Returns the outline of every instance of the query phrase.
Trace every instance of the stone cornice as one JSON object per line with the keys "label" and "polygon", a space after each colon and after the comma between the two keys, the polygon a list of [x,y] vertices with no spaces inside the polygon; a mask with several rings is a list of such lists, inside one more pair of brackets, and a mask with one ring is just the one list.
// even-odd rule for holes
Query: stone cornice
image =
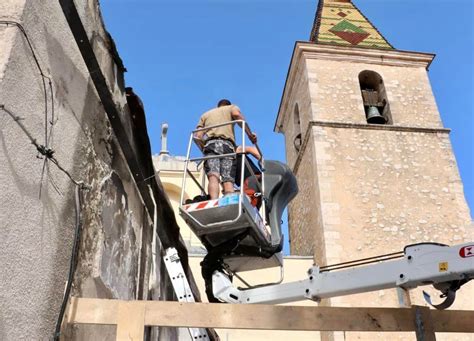
{"label": "stone cornice", "polygon": [[298,56],[303,54],[306,59],[310,59],[339,60],[362,63],[369,63],[381,65],[401,66],[410,67],[423,67],[428,68],[435,56],[434,54],[417,52],[383,49],[375,49],[328,45],[324,44],[318,44],[303,42],[297,42],[295,48]]}
{"label": "stone cornice", "polygon": [[447,128],[427,127],[404,126],[396,125],[392,125],[384,124],[386,125],[374,124],[350,123],[317,120],[315,121],[310,121],[310,126],[319,126],[339,128],[348,128],[359,129],[374,130],[397,131],[407,132],[426,133],[450,133],[451,130]]}
{"label": "stone cornice", "polygon": [[328,121],[310,121],[306,130],[301,147],[293,167],[293,173],[296,174],[298,170],[303,156],[310,139],[313,126],[326,127],[348,129],[355,129],[376,130],[383,131],[406,132],[416,133],[443,134],[449,134],[452,130],[447,128],[423,127],[402,126],[392,125],[361,124],[359,123],[347,123]]}
{"label": "stone cornice", "polygon": [[341,61],[345,61],[353,63],[360,63],[395,66],[402,67],[428,68],[435,56],[435,54],[395,50],[372,49],[340,46],[334,46],[304,42],[296,42],[293,52],[283,92],[277,117],[274,128],[274,132],[281,132],[281,125],[288,110],[288,98],[291,93],[295,83],[298,69],[304,65],[306,60],[313,59]]}

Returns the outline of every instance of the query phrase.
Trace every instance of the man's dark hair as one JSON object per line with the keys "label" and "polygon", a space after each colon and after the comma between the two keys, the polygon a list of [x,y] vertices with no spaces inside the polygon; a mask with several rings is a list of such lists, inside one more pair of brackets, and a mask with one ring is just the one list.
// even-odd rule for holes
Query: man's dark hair
{"label": "man's dark hair", "polygon": [[222,99],[218,102],[217,107],[225,106],[230,105],[231,105],[231,102],[227,99]]}

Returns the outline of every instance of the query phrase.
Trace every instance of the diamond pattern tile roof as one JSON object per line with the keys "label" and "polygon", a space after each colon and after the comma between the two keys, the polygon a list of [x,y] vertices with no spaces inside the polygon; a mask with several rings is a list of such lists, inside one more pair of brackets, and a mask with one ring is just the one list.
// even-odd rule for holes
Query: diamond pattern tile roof
{"label": "diamond pattern tile roof", "polygon": [[319,0],[319,3],[310,39],[313,42],[323,44],[361,47],[383,49],[394,49],[393,47],[350,0]]}

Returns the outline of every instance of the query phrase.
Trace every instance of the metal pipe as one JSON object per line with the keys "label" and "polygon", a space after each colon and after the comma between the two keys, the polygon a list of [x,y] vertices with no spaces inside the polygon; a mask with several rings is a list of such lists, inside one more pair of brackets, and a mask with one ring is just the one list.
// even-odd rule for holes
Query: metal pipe
{"label": "metal pipe", "polygon": [[226,154],[216,155],[204,156],[202,157],[189,159],[189,161],[193,162],[203,160],[213,159],[220,158],[236,156],[237,153],[233,152],[235,153],[230,153]]}
{"label": "metal pipe", "polygon": [[[204,167],[202,167],[200,171],[201,173],[201,184],[202,188],[206,188],[206,182],[207,178]],[[203,194],[206,194],[205,190]]]}
{"label": "metal pipe", "polygon": [[152,259],[151,265],[152,269],[150,276],[149,286],[149,290],[153,290],[157,283],[156,273],[157,269],[156,254],[156,245],[158,237],[157,232],[157,205],[155,200],[153,191],[150,185],[148,185],[150,195],[154,206],[153,221],[152,245],[151,249]]}
{"label": "metal pipe", "polygon": [[225,270],[227,271],[237,278],[244,284],[249,288],[247,289],[252,289],[264,287],[273,285],[277,285],[282,283],[284,279],[284,270],[282,266],[280,266],[280,278],[278,281],[269,283],[262,284],[252,285],[247,282],[239,275],[235,272],[232,271],[227,268]]}
{"label": "metal pipe", "polygon": [[245,157],[245,164],[251,175],[251,176],[256,178],[257,182],[257,186],[258,190],[262,193],[263,196],[263,191],[261,182],[259,181],[258,180],[257,176],[250,165],[247,159]]}
{"label": "metal pipe", "polygon": [[321,270],[325,270],[325,269],[337,267],[351,264],[356,265],[354,264],[359,263],[367,261],[372,261],[376,262],[384,258],[395,256],[401,257],[405,256],[403,251],[397,251],[399,252],[390,253],[382,255],[374,256],[357,260],[345,262],[334,264],[323,266],[320,267]]}
{"label": "metal pipe", "polygon": [[186,169],[187,174],[189,174],[189,175],[198,187],[200,188],[202,196],[203,195],[205,195],[205,190],[194,176],[189,169]]}
{"label": "metal pipe", "polygon": [[[244,190],[244,176],[245,170],[244,166],[245,161],[245,157],[243,155],[241,162],[241,172],[240,177],[241,175],[240,186],[239,205],[239,212],[243,211],[242,210],[242,205]],[[245,133],[246,123],[244,120],[242,123],[242,148],[245,153]]]}
{"label": "metal pipe", "polygon": [[186,177],[187,173],[186,170],[188,169],[189,159],[190,154],[192,145],[193,138],[193,134],[191,134],[188,145],[185,163],[183,173],[183,178],[181,191],[180,202],[180,206],[181,208],[183,203],[184,197],[185,187],[186,181]]}
{"label": "metal pipe", "polygon": [[165,154],[169,154],[169,152],[167,150],[167,139],[168,125],[167,123],[163,123],[161,127],[162,128],[161,137],[162,146],[159,155]]}

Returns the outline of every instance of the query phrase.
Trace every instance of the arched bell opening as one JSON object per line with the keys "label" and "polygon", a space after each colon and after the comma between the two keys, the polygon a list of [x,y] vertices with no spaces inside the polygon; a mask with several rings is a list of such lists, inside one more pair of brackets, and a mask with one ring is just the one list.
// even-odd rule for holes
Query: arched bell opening
{"label": "arched bell opening", "polygon": [[294,121],[294,132],[293,144],[296,151],[298,153],[301,147],[302,141],[301,127],[300,116],[299,107],[297,103],[295,105],[293,117]]}
{"label": "arched bell opening", "polygon": [[363,102],[367,123],[372,124],[393,124],[388,100],[383,80],[379,74],[373,71],[366,70],[359,73],[359,80]]}

